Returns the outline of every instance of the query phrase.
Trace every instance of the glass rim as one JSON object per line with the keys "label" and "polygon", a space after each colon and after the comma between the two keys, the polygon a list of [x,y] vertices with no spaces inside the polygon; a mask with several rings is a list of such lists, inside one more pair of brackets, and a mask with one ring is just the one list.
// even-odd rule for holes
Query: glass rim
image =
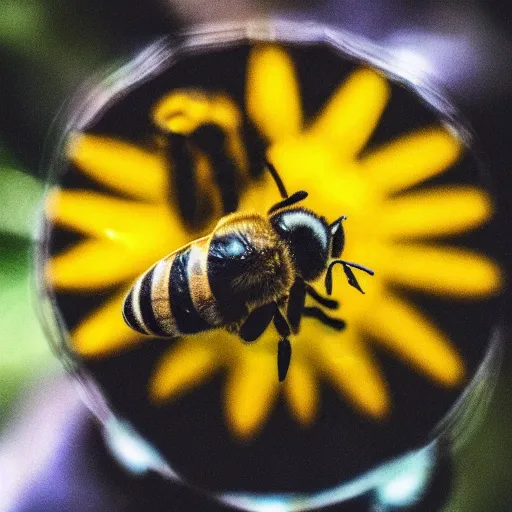
{"label": "glass rim", "polygon": [[[411,90],[432,110],[439,116],[447,129],[454,132],[466,147],[470,147],[479,164],[479,172],[488,176],[481,159],[477,141],[472,130],[440,86],[423,73],[411,68],[384,47],[361,36],[317,22],[289,21],[273,19],[198,25],[171,36],[162,37],[142,50],[132,59],[115,71],[110,70],[94,77],[77,94],[61,112],[60,117],[63,123],[54,123],[59,133],[54,152],[44,166],[47,182],[46,189],[55,184],[62,170],[62,149],[68,134],[72,131],[84,129],[117,101],[142,84],[170,68],[178,61],[191,55],[254,43],[276,43],[299,46],[324,45],[334,50],[341,56],[369,65],[382,72],[393,81]],[[451,449],[458,448],[468,436],[468,422],[474,430],[478,423],[478,413],[490,399],[498,377],[496,369],[502,357],[502,327],[498,322],[487,345],[486,356],[447,414],[439,421],[424,445],[411,452],[384,463],[349,481],[332,488],[314,493],[221,493],[200,488],[182,479],[163,458],[134,431],[129,433],[147,455],[147,469],[155,469],[164,476],[188,486],[223,503],[249,511],[300,511],[340,503],[339,496],[346,500],[377,488],[386,482],[388,472],[393,472],[400,464],[419,457],[426,468],[430,466],[444,440],[449,440]],[[50,343],[66,369],[75,379],[84,402],[101,424],[114,456],[119,457],[109,435],[123,429],[124,419],[115,415],[95,380],[79,364],[69,349],[65,324],[57,308],[54,290],[44,285],[42,267],[49,254],[48,229],[41,220],[34,254],[36,291],[39,315]]]}

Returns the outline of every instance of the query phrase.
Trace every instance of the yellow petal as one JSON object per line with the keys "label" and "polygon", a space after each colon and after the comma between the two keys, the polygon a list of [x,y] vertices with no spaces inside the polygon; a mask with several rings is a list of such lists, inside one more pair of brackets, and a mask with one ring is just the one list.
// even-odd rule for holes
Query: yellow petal
{"label": "yellow petal", "polygon": [[474,187],[440,186],[425,190],[411,193],[384,203],[379,217],[379,228],[383,235],[395,238],[406,237],[439,236],[462,233],[483,223],[491,217],[493,212],[492,201],[486,192]]}
{"label": "yellow petal", "polygon": [[265,422],[273,406],[278,394],[279,388],[277,373],[276,355],[261,352],[252,347],[242,347],[249,351],[229,374],[225,390],[225,400],[228,423],[236,435],[242,438],[249,438],[255,435],[261,428]]}
{"label": "yellow petal", "polygon": [[219,364],[214,345],[207,345],[195,342],[193,336],[183,339],[160,360],[150,382],[150,394],[153,400],[159,401],[171,398],[191,390],[209,378],[219,368]]}
{"label": "yellow petal", "polygon": [[376,127],[389,98],[390,90],[386,80],[378,73],[368,68],[354,71],[345,83],[340,86],[311,128],[311,134],[324,140],[331,145],[333,149],[340,158],[351,159],[358,155],[365,145]]}
{"label": "yellow petal", "polygon": [[149,201],[164,201],[168,193],[167,164],[159,154],[142,149],[135,145],[115,139],[93,135],[75,134],[71,139],[68,148],[68,156],[86,175],[98,182],[114,190],[138,199]]}
{"label": "yellow petal", "polygon": [[286,52],[277,46],[266,45],[257,47],[252,51],[249,58],[246,82],[247,86],[246,97],[248,114],[264,136],[273,141],[297,134],[302,124],[302,117],[299,91],[293,62]]}
{"label": "yellow petal", "polygon": [[382,272],[382,277],[401,285],[434,293],[459,297],[473,297],[486,296],[500,291],[502,281],[500,269],[494,262],[484,256],[468,250],[451,247],[440,247],[424,245],[402,244],[395,244],[393,254],[378,273]]}
{"label": "yellow petal", "polygon": [[367,317],[362,327],[381,343],[405,361],[416,369],[426,374],[439,383],[446,386],[452,386],[460,383],[464,375],[464,364],[460,357],[449,341],[439,329],[431,323],[419,312],[403,301],[391,295],[387,295],[378,302],[372,310],[372,314]]}
{"label": "yellow petal", "polygon": [[287,402],[290,407],[291,411],[299,422],[306,426],[312,424],[317,413],[319,400],[317,384],[312,372],[307,365],[303,363],[295,356],[291,364],[284,384]]}
{"label": "yellow petal", "polygon": [[90,239],[79,243],[63,253],[51,258],[46,265],[46,281],[55,288],[61,290],[95,290],[113,286],[134,277],[145,269],[134,263],[129,249],[121,244]]}
{"label": "yellow petal", "polygon": [[395,193],[408,188],[443,172],[456,162],[463,148],[462,144],[456,136],[442,128],[431,128],[415,132],[404,136],[386,145],[370,154],[362,160],[361,165],[365,168],[368,181],[383,195]]}
{"label": "yellow petal", "polygon": [[126,325],[122,316],[122,308],[124,299],[129,290],[128,288],[110,299],[82,321],[72,333],[71,338],[72,347],[78,354],[88,357],[107,357],[129,348],[139,343],[151,342],[149,338],[143,336],[131,329]]}
{"label": "yellow petal", "polygon": [[126,234],[130,237],[131,233],[143,230],[147,232],[147,226],[153,226],[155,219],[155,206],[133,201],[120,199],[93,192],[81,190],[56,190],[47,197],[46,211],[49,218],[56,224],[78,232],[96,237],[102,237],[113,241]]}
{"label": "yellow petal", "polygon": [[[235,102],[228,96],[220,94],[202,92],[198,90],[176,90],[163,97],[154,107],[151,115],[154,123],[163,131],[189,135],[201,125],[214,124],[222,128],[227,136],[226,142],[232,156],[240,169],[247,173],[247,157],[240,133],[240,127],[242,123],[242,115]],[[198,183],[202,182],[198,176]]]}
{"label": "yellow petal", "polygon": [[346,331],[329,336],[325,336],[317,341],[317,365],[342,394],[363,412],[377,418],[383,417],[389,412],[390,404],[387,386],[372,358],[360,341],[356,337],[355,331]]}
{"label": "yellow petal", "polygon": [[175,90],[160,99],[154,108],[151,114],[153,121],[162,131],[178,133],[188,135],[202,125],[213,123],[228,131],[237,129],[241,123],[241,113],[232,99],[227,95],[207,93],[197,90]]}

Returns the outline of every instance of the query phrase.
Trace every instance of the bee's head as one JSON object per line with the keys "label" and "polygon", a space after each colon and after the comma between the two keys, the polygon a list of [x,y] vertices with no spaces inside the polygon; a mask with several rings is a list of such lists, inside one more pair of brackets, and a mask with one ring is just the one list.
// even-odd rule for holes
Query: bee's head
{"label": "bee's head", "polygon": [[[334,252],[341,253],[339,236],[331,233],[331,228],[323,217],[318,216],[312,211],[302,208],[293,208],[279,211],[270,217],[271,224],[281,239],[286,242],[290,249],[296,268],[305,281],[311,281],[317,279],[326,269],[329,258],[334,255]],[[333,243],[335,238],[337,242],[335,248]]]}

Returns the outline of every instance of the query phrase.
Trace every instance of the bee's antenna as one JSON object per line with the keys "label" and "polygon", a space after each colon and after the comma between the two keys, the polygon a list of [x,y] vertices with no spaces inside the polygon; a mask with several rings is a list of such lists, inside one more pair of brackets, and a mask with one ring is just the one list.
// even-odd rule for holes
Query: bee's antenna
{"label": "bee's antenna", "polygon": [[266,159],[265,164],[266,168],[268,169],[276,184],[278,188],[282,198],[285,199],[289,197],[284,184],[277,171],[273,164],[267,160]]}
{"label": "bee's antenna", "polygon": [[269,209],[268,214],[269,215],[275,211],[297,203],[305,199],[309,194],[305,191],[302,190],[297,192],[277,203]]}
{"label": "bee's antenna", "polygon": [[327,270],[325,281],[326,290],[328,295],[331,295],[333,286],[332,273],[333,267],[337,264],[342,264],[343,268],[348,280],[348,283],[364,294],[365,293],[360,286],[355,276],[350,267],[356,268],[365,272],[372,276],[374,275],[374,271],[370,269],[359,264],[338,259],[331,262]]}

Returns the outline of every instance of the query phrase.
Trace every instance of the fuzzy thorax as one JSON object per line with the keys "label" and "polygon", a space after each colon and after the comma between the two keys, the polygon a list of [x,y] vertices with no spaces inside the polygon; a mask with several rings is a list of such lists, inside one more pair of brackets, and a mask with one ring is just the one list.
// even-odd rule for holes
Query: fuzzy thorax
{"label": "fuzzy thorax", "polygon": [[215,231],[215,235],[219,237],[231,234],[235,234],[244,239],[252,249],[251,256],[246,260],[243,272],[232,278],[231,285],[234,295],[242,298],[250,309],[278,300],[287,295],[293,283],[295,273],[292,258],[287,244],[281,240],[266,218],[258,214],[242,214],[232,214],[221,221]]}

